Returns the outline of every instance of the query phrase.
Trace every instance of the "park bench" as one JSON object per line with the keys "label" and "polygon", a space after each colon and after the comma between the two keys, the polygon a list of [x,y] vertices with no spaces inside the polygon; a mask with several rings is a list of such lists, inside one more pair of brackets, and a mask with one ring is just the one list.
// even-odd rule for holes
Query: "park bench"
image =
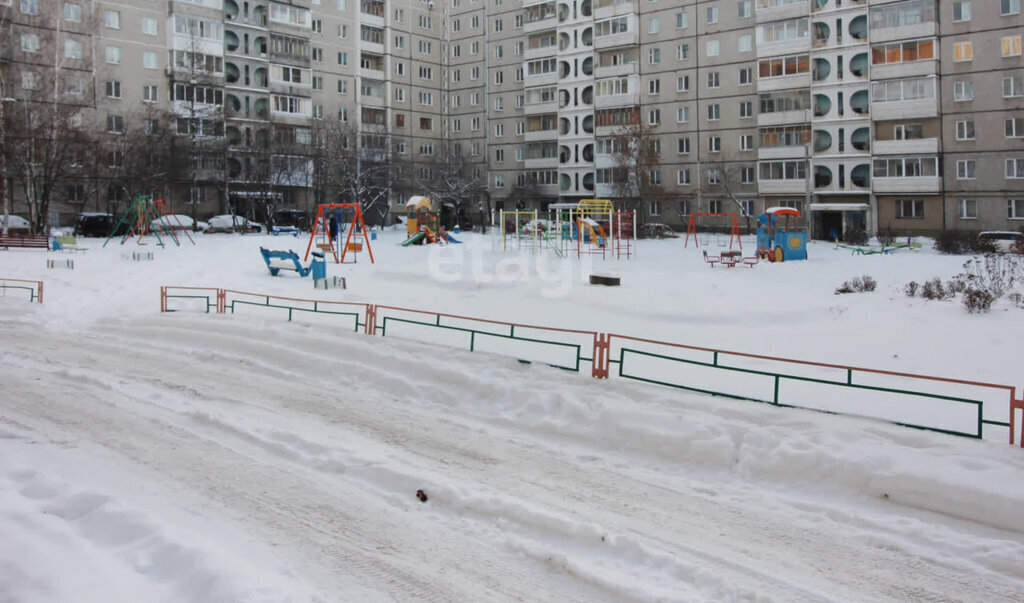
{"label": "park bench", "polygon": [[18,248],[49,249],[49,238],[44,235],[16,234],[0,234],[0,248],[8,249],[16,247]]}
{"label": "park bench", "polygon": [[77,238],[73,236],[55,236],[52,247],[55,251],[59,250],[64,251],[87,251],[88,248],[77,246]]}

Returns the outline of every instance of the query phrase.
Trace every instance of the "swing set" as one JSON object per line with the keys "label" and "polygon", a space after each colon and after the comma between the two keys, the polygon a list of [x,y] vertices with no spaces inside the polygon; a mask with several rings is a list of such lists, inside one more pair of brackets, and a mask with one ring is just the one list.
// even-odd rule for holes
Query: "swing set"
{"label": "swing set", "polygon": [[[355,263],[357,254],[365,248],[372,264],[374,260],[360,204],[353,203],[343,204],[320,204],[303,261],[307,261],[314,244],[326,255],[332,254],[336,263],[345,263],[347,254],[352,253],[351,263]],[[344,246],[339,245],[343,227],[347,232]],[[341,247],[340,258],[337,250]],[[346,223],[345,216],[350,218]]]}
{"label": "swing set", "polygon": [[[692,234],[696,247],[700,247],[700,242],[697,235],[697,230],[696,217],[703,217],[725,218],[725,223],[729,224],[729,235],[728,246],[730,250],[733,248],[733,241],[735,240],[739,249],[742,250],[742,245],[738,225],[737,215],[734,213],[692,213],[689,218],[685,243],[683,247],[687,247]],[[724,232],[718,232],[719,246],[725,247]]]}
{"label": "swing set", "polygon": [[115,225],[110,234],[104,242],[103,247],[120,232],[124,232],[119,244],[124,245],[127,240],[134,237],[138,245],[147,245],[145,238],[151,232],[155,237],[158,245],[163,248],[165,244],[161,234],[171,239],[177,247],[181,245],[176,232],[182,232],[194,246],[195,242],[176,214],[170,213],[168,205],[163,198],[153,199],[148,196],[139,196],[131,203]]}

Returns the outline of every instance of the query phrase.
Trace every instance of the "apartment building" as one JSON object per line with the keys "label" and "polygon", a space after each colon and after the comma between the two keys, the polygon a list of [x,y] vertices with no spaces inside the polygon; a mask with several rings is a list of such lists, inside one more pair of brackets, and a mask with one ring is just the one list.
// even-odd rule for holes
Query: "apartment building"
{"label": "apartment building", "polygon": [[[482,183],[462,200],[469,216],[485,216],[488,209],[545,208],[552,203],[622,194],[615,136],[625,125],[643,125],[660,159],[646,174],[651,187],[638,206],[645,220],[681,225],[694,213],[756,215],[771,205],[800,208],[812,237],[829,238],[855,232],[927,233],[945,229],[1018,229],[1024,219],[1024,75],[1020,0],[376,0],[170,0],[165,4],[148,0],[64,2],[62,10],[41,15],[38,0],[0,0],[9,44],[4,49],[5,90],[15,100],[40,86],[54,54],[61,55],[60,76],[81,81],[76,101],[91,111],[90,124],[109,139],[165,122],[173,145],[188,152],[189,167],[166,191],[176,205],[195,206],[200,215],[250,210],[271,197],[276,205],[307,207],[334,194],[321,186],[313,150],[327,128],[349,128],[361,152],[396,163],[390,208],[401,212],[404,197],[455,164],[464,178]],[[123,204],[125,190],[67,185],[60,204],[90,208],[89,200]],[[110,152],[102,158],[112,170],[123,158]]]}

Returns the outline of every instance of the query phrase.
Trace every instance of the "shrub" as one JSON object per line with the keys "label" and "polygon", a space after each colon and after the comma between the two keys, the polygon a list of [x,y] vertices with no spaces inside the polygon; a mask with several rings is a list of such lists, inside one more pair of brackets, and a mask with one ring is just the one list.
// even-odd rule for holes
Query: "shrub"
{"label": "shrub", "polygon": [[971,288],[982,290],[990,294],[995,298],[1001,297],[1012,290],[1016,284],[1021,282],[1024,275],[1024,258],[1014,255],[993,254],[978,258],[971,259],[964,264],[964,272],[961,276]]}
{"label": "shrub", "polygon": [[944,254],[957,255],[972,253],[992,253],[996,251],[994,244],[989,240],[979,241],[976,232],[959,230],[946,230],[939,233],[935,240],[935,249]]}
{"label": "shrub", "polygon": [[877,286],[877,282],[871,277],[867,275],[861,277],[855,277],[849,281],[845,281],[840,287],[835,290],[835,294],[844,294],[858,292],[870,292],[875,290]]}
{"label": "shrub", "polygon": [[891,231],[879,231],[876,236],[878,241],[881,246],[886,247],[891,246],[894,242],[896,238]]}
{"label": "shrub", "polygon": [[964,291],[962,299],[962,303],[969,313],[973,314],[989,312],[995,297],[990,293],[981,289],[969,288]]}
{"label": "shrub", "polygon": [[906,285],[904,290],[907,297],[915,297],[920,289],[920,285],[915,281],[911,281]]}
{"label": "shrub", "polygon": [[843,242],[849,245],[867,245],[869,238],[867,234],[864,230],[851,228],[845,231],[843,235]]}
{"label": "shrub", "polygon": [[1024,308],[1024,294],[1018,293],[1012,293],[1007,296],[1009,301],[1016,307]]}
{"label": "shrub", "polygon": [[929,300],[943,300],[947,298],[947,294],[941,280],[937,276],[925,282],[922,288],[921,293],[922,297]]}
{"label": "shrub", "polygon": [[962,293],[967,289],[967,280],[963,275],[959,275],[949,280],[946,284],[946,288],[950,296]]}

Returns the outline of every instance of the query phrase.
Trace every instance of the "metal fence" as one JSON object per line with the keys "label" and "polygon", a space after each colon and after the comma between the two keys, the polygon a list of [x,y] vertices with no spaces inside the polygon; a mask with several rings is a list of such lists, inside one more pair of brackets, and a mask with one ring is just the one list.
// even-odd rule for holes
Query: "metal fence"
{"label": "metal fence", "polygon": [[1024,401],[1016,398],[1014,386],[791,359],[680,344],[622,335],[506,322],[400,307],[360,303],[300,299],[222,289],[170,286],[161,288],[161,312],[184,310],[250,315],[270,313],[288,321],[324,324],[370,335],[410,339],[448,347],[507,356],[526,362],[537,362],[580,373],[589,370],[593,378],[616,377],[719,396],[839,414],[870,417],[905,426],[974,438],[996,437],[992,430],[1008,430],[1010,444],[1015,442],[1017,411],[1024,413]]}
{"label": "metal fence", "polygon": [[34,302],[43,303],[43,282],[34,280],[0,278],[0,295],[7,296],[8,289],[19,293],[23,290],[28,292],[29,303]]}

